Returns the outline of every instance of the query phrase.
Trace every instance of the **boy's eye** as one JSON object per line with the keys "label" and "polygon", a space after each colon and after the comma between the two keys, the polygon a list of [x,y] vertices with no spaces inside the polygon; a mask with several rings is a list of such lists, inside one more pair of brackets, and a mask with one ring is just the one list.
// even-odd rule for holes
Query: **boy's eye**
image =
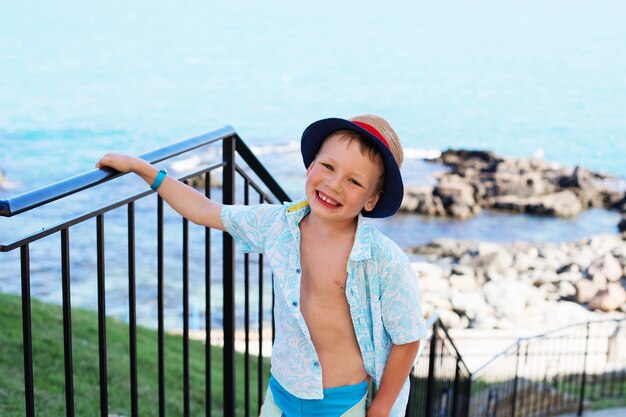
{"label": "boy's eye", "polygon": [[322,166],[330,170],[332,170],[332,165],[331,165],[327,163],[321,163]]}
{"label": "boy's eye", "polygon": [[358,181],[354,179],[350,179],[349,181],[353,184],[359,186],[360,188],[361,184]]}

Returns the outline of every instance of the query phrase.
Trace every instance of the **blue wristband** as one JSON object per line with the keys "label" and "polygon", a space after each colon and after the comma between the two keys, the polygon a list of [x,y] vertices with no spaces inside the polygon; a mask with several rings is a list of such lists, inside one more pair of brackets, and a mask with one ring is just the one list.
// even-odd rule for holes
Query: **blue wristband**
{"label": "blue wristband", "polygon": [[165,168],[161,168],[156,177],[154,181],[150,187],[152,189],[156,192],[161,185],[165,177],[166,177],[167,171]]}

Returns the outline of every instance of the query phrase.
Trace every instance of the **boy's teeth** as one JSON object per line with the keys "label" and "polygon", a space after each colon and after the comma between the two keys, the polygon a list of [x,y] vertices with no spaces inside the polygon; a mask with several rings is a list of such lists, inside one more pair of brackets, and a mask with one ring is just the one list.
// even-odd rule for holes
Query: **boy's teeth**
{"label": "boy's teeth", "polygon": [[336,201],[332,200],[324,195],[320,193],[319,194],[320,198],[324,201],[332,205],[337,205],[338,203]]}

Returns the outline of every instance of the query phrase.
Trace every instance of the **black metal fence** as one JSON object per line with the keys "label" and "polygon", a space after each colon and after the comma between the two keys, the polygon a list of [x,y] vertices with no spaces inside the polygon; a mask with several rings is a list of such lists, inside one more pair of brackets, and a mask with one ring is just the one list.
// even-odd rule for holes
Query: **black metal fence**
{"label": "black metal fence", "polygon": [[467,416],[471,383],[471,374],[449,334],[441,321],[433,317],[431,328],[430,338],[423,341],[417,363],[411,374],[411,389],[406,417],[424,417],[428,416],[453,417]]}
{"label": "black metal fence", "polygon": [[[17,240],[0,245],[0,252],[20,251],[25,416],[35,416],[38,387],[33,368],[33,342],[31,308],[31,248],[47,237],[56,235],[60,239],[63,322],[65,415],[75,416],[75,403],[73,353],[70,237],[72,229],[95,220],[97,293],[99,378],[99,414],[104,417],[109,415],[106,288],[108,266],[105,262],[108,243],[105,238],[106,216],[118,209],[126,207],[125,237],[127,246],[128,346],[130,353],[128,394],[130,398],[130,416],[140,416],[139,407],[137,349],[136,240],[136,204],[146,199],[156,199],[156,226],[157,279],[158,379],[158,416],[166,415],[166,359],[164,345],[166,330],[166,300],[172,297],[166,291],[171,284],[166,276],[165,251],[172,248],[166,244],[163,200],[151,191],[144,191]],[[263,354],[264,341],[273,339],[273,316],[270,323],[263,313],[268,299],[272,299],[271,277],[262,256],[245,255],[236,263],[233,239],[226,233],[222,233],[222,253],[215,256],[210,229],[204,227],[204,321],[206,330],[205,369],[205,415],[257,415],[263,396],[263,385],[267,375]],[[232,128],[228,127],[139,156],[155,164],[204,147],[221,145],[221,159],[183,177],[181,181],[203,180],[205,194],[210,197],[212,190],[212,172],[222,169],[221,197],[224,204],[233,204],[237,201],[245,204],[289,201],[289,197],[276,182]],[[117,178],[122,175],[109,170],[95,170],[0,202],[0,215],[9,217],[29,211]],[[182,271],[181,296],[183,345],[182,349],[183,415],[191,416],[189,355],[190,325],[190,226],[187,220],[179,218],[183,230],[174,234],[180,237]],[[220,264],[223,307],[222,325],[215,336],[223,346],[223,358],[212,358],[211,351],[213,329],[211,312],[215,310],[211,303],[212,267],[214,263]],[[244,410],[236,409],[236,364],[235,341],[242,338],[245,346],[243,372]],[[223,369],[221,406],[219,410],[212,410],[213,385],[211,371],[217,360]],[[235,284],[235,270],[241,270],[243,277],[243,296]],[[250,331],[256,330],[256,358],[252,358]],[[243,336],[235,335],[237,323],[244,322]],[[256,381],[251,381],[251,368],[257,366]],[[251,404],[251,389],[256,391],[256,404]],[[38,410],[38,415],[50,415],[50,410]],[[243,318],[235,317],[243,305]],[[251,316],[251,305],[255,306],[256,317]]]}
{"label": "black metal fence", "polygon": [[538,417],[573,412],[581,415],[591,400],[626,397],[626,319],[591,322],[568,326],[537,336],[519,339],[507,349],[473,373],[469,415],[477,417]]}

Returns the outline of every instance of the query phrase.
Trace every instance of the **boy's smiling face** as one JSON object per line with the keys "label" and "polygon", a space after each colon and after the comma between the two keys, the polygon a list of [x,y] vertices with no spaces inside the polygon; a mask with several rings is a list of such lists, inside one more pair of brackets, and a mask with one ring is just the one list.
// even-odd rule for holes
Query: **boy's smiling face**
{"label": "boy's smiling face", "polygon": [[361,150],[358,140],[351,140],[339,133],[331,135],[325,140],[312,163],[307,170],[307,177],[305,186],[306,196],[310,204],[312,213],[324,219],[336,221],[353,221],[363,209],[370,211],[375,207],[381,192],[379,184],[384,168],[380,155],[371,156]]}

